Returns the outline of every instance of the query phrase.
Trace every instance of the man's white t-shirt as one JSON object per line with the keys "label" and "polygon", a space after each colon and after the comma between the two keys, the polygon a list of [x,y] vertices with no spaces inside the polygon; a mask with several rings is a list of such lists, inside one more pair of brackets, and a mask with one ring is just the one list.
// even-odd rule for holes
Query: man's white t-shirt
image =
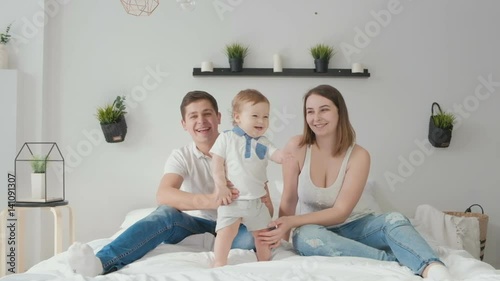
{"label": "man's white t-shirt", "polygon": [[270,156],[276,151],[276,147],[264,136],[257,139],[249,138],[247,143],[247,136],[239,127],[235,127],[235,129],[221,133],[212,147],[210,152],[219,156],[225,159],[226,172],[226,176],[239,191],[239,195],[238,200],[248,200],[257,199],[267,194],[264,187],[268,180],[267,175],[267,167]]}
{"label": "man's white t-shirt", "polygon": [[[205,155],[197,149],[195,143],[193,143],[172,151],[165,164],[164,170],[164,174],[173,173],[183,177],[183,181],[180,190],[192,193],[203,194],[210,194],[214,192],[215,186],[212,175],[210,163],[211,163],[211,158]],[[192,211],[183,211],[186,213],[193,216],[215,221],[217,217],[217,210],[194,210]]]}

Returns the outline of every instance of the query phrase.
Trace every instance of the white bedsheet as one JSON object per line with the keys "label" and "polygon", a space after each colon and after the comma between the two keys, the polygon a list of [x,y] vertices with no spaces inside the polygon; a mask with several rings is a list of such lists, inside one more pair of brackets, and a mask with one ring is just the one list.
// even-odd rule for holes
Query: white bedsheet
{"label": "white bedsheet", "polygon": [[[204,280],[253,280],[335,280],[339,281],[348,280],[407,280],[409,281],[423,279],[413,275],[411,271],[395,262],[385,262],[363,258],[347,257],[303,257],[295,254],[287,242],[273,252],[273,260],[269,262],[257,262],[253,251],[233,249],[230,253],[228,266],[214,269],[209,267],[213,258],[213,253],[191,245],[189,241],[178,245],[170,245],[162,244],[141,259],[116,272],[107,275],[90,278],[74,274],[66,263],[66,252],[57,255],[36,265],[23,274],[11,275],[0,279],[4,281],[25,280],[82,280],[125,281],[132,280],[139,281],[174,280],[179,281]],[[464,250],[454,250],[438,246],[437,252],[450,269],[451,274],[459,280],[500,280],[500,272],[489,265],[474,258]],[[92,241],[89,245],[97,250],[111,241],[111,238]]]}

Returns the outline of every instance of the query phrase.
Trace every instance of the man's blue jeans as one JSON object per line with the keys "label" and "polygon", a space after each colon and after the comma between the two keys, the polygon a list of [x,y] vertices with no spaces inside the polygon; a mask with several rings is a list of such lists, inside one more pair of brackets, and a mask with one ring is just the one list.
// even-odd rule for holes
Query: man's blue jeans
{"label": "man's blue jeans", "polygon": [[[162,243],[170,244],[174,244],[178,243],[188,236],[207,232],[215,234],[215,230],[216,222],[188,215],[174,208],[168,206],[162,205],[149,215],[136,223],[130,227],[112,242],[101,249],[96,255],[101,261],[104,269],[103,274],[118,270],[126,265],[139,259]],[[254,240],[252,234],[248,232],[245,226],[241,225],[239,231],[232,244],[232,248],[249,249],[254,249]]]}
{"label": "man's blue jeans", "polygon": [[390,213],[379,215],[368,215],[359,219],[337,227],[326,227],[318,225],[304,225],[296,229],[293,234],[293,247],[303,256],[350,256],[363,257],[386,261],[397,261],[401,264],[408,267],[416,274],[421,275],[426,266],[434,261],[442,263],[427,243],[414,228],[406,217],[399,213]]}

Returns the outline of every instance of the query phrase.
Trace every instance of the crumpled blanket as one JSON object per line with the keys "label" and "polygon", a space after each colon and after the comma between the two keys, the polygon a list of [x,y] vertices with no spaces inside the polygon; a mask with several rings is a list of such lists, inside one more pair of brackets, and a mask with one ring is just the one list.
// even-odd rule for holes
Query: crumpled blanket
{"label": "crumpled blanket", "polygon": [[480,245],[479,222],[477,218],[471,217],[461,217],[446,214],[439,210],[429,205],[421,205],[416,208],[415,217],[411,221],[416,229],[424,238],[428,242],[432,248],[436,249],[438,245],[441,246],[446,246],[453,249],[461,250],[465,250],[471,254],[474,258],[479,259],[480,253]]}

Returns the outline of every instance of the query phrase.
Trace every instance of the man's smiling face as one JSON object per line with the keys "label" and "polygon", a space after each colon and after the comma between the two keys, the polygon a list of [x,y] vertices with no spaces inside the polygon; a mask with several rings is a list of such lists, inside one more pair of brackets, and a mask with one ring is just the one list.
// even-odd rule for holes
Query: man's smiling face
{"label": "man's smiling face", "polygon": [[208,100],[203,99],[191,103],[185,107],[185,116],[181,122],[184,129],[189,132],[193,140],[197,145],[202,143],[212,145],[217,138],[219,133],[218,129],[221,119],[220,113],[215,111],[211,104]]}

